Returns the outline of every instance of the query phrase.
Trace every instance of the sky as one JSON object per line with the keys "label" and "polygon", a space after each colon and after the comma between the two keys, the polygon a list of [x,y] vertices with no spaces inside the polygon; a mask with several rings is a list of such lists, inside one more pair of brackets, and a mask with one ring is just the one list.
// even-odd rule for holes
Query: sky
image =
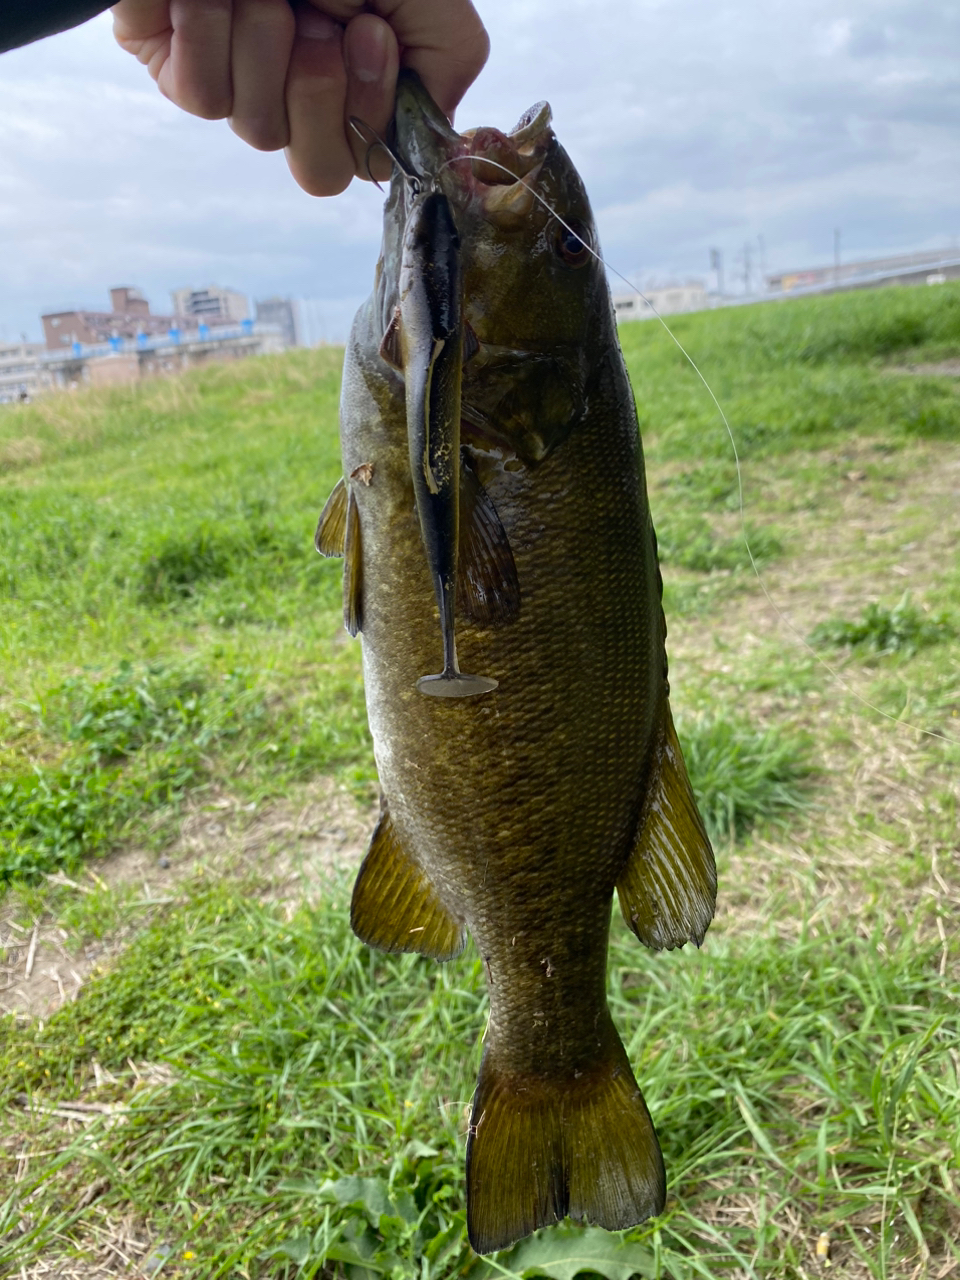
{"label": "sky", "polygon": [[[728,291],[743,290],[745,245],[758,283],[761,262],[769,272],[832,263],[836,227],[844,260],[960,244],[960,2],[950,0],[476,0],[493,41],[490,61],[457,113],[458,126],[493,124],[508,130],[530,104],[545,97],[553,106],[555,130],[587,182],[608,263],[640,284],[698,278],[713,286],[709,249],[722,251]],[[0,341],[40,337],[39,314],[79,306],[107,309],[109,286],[126,283],[144,289],[156,313],[170,310],[170,289],[214,283],[239,289],[253,298],[279,295],[321,299],[314,312],[326,340],[342,339],[350,315],[373,283],[383,197],[368,183],[356,182],[338,198],[315,199],[298,190],[280,154],[256,153],[233,135],[226,123],[195,120],[163,100],[141,65],[114,45],[108,14],[74,30],[0,57]]]}

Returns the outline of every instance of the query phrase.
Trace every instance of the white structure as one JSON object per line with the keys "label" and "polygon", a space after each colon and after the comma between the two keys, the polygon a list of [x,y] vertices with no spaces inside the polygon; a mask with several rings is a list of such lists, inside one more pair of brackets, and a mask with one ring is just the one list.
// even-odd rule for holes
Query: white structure
{"label": "white structure", "polygon": [[264,324],[274,326],[279,330],[285,348],[291,348],[303,345],[298,332],[298,310],[293,299],[274,296],[270,298],[256,301],[256,320],[259,326]]}
{"label": "white structure", "polygon": [[32,398],[38,389],[40,374],[40,355],[46,350],[43,343],[20,342],[15,344],[0,344],[0,403],[8,403]]}
{"label": "white structure", "polygon": [[238,291],[213,285],[198,289],[186,287],[171,292],[175,315],[185,317],[193,317],[202,323],[213,324],[236,324],[249,318],[249,305],[247,297]]}
{"label": "white structure", "polygon": [[361,295],[344,298],[299,298],[294,301],[298,341],[298,345],[309,347],[321,345],[344,343],[349,335],[354,318],[364,299]]}
{"label": "white structure", "polygon": [[613,302],[618,322],[629,320],[653,318],[655,314],[666,315],[705,310],[712,304],[703,281],[696,280],[680,284],[670,284],[643,289],[643,297],[636,293],[614,295]]}

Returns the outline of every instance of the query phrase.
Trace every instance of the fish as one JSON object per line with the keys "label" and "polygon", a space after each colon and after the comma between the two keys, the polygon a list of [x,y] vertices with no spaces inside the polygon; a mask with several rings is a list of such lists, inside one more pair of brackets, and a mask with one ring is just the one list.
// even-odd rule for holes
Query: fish
{"label": "fish", "polygon": [[[472,939],[482,960],[490,1007],[465,1149],[468,1237],[476,1253],[490,1253],[564,1217],[614,1230],[633,1226],[664,1210],[665,1172],[658,1137],[606,1001],[607,957],[614,890],[625,922],[654,951],[701,943],[714,912],[717,888],[715,860],[687,774],[671,713],[662,588],[634,397],[621,353],[593,216],[582,180],[553,132],[549,105],[538,102],[508,134],[490,126],[458,134],[410,70],[399,81],[391,145],[399,162],[385,203],[383,242],[372,295],[356,317],[345,352],[340,419],[343,476],[322,512],[315,543],[324,554],[344,554],[344,622],[361,639],[365,694],[381,792],[379,817],[353,890],[350,919],[357,937],[375,948],[450,960]],[[401,279],[412,173],[444,195],[457,230],[462,354],[457,566],[457,641],[464,665],[498,684],[480,697],[424,697],[417,683],[429,665],[440,613],[433,569],[420,524],[408,381],[420,378],[429,333],[402,335]]]}

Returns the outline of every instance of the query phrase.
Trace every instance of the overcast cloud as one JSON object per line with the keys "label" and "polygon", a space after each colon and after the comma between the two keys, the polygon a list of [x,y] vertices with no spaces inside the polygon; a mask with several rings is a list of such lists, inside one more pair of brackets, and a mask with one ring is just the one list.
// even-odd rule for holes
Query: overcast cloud
{"label": "overcast cloud", "polygon": [[[757,260],[761,235],[769,271],[832,261],[834,227],[841,227],[844,258],[949,245],[960,235],[960,3],[910,0],[794,0],[790,3],[729,0],[479,0],[494,43],[491,61],[459,111],[460,127],[483,123],[509,128],[532,101],[549,98],[557,131],[585,178],[596,210],[606,257],[620,270],[641,280],[708,276],[709,247],[723,249],[730,284],[745,241]],[[254,298],[280,294],[329,299],[329,337],[341,334],[346,313],[370,286],[379,238],[381,195],[362,182],[334,200],[313,200],[294,186],[281,156],[253,153],[221,123],[197,121],[163,101],[139,64],[114,46],[108,15],[74,31],[0,57],[0,337],[39,336],[39,313],[79,305],[105,308],[110,284],[142,286],[156,311],[167,310],[171,288],[215,282],[239,288]]]}

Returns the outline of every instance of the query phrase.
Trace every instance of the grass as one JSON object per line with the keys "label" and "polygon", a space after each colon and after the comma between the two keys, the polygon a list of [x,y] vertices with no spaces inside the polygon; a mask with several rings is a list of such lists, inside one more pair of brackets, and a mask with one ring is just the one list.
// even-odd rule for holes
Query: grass
{"label": "grass", "polygon": [[71,677],[32,710],[41,729],[65,741],[64,751],[54,763],[12,776],[0,785],[7,834],[0,852],[0,882],[62,869],[72,871],[82,857],[104,852],[121,838],[133,818],[142,818],[157,808],[175,808],[189,790],[198,789],[209,776],[208,753],[266,720],[261,700],[242,673],[227,672],[215,689],[208,688],[202,674],[168,669],[156,664],[136,668],[126,659],[111,676],[94,678],[87,674]]}
{"label": "grass", "polygon": [[673,517],[660,521],[657,533],[659,555],[662,564],[670,567],[676,566],[704,573],[710,573],[719,570],[741,570],[751,567],[750,552],[758,565],[767,563],[778,557],[784,551],[780,541],[771,530],[746,527],[746,534],[749,545],[749,552],[741,529],[732,536],[719,535],[704,516],[685,511],[680,519]]}
{"label": "grass", "polygon": [[809,784],[813,770],[809,757],[810,741],[798,733],[789,734],[775,726],[760,730],[742,718],[705,713],[689,721],[681,720],[678,729],[691,782],[708,832],[713,842],[735,841],[763,818],[769,821],[784,820],[810,805]]}
{"label": "grass", "polygon": [[[475,955],[445,967],[368,952],[348,932],[345,882],[318,879],[310,847],[350,848],[375,776],[363,705],[358,648],[341,631],[338,566],[311,553],[315,519],[339,472],[336,436],[339,353],[318,350],[199,371],[179,380],[65,396],[0,411],[0,934],[10,992],[22,990],[31,936],[38,973],[80,971],[80,995],[49,1014],[0,1020],[0,1276],[78,1275],[96,1258],[108,1275],[163,1265],[162,1275],[276,1280],[522,1276],[766,1277],[795,1280],[814,1274],[816,1236],[828,1232],[837,1280],[947,1273],[960,1265],[956,936],[960,754],[960,530],[955,492],[960,403],[956,382],[908,370],[960,354],[960,286],[886,290],[676,318],[675,327],[725,405],[741,450],[748,534],[765,583],[788,623],[768,607],[742,544],[736,468],[710,402],[659,325],[624,325],[621,337],[637,394],[664,574],[673,703],[694,787],[721,854],[721,910],[700,953],[650,956],[614,920],[609,999],[663,1140],[671,1184],[666,1214],[632,1233],[554,1228],[487,1263],[474,1259],[464,1238],[463,1140],[486,1009]],[[292,888],[288,869],[301,859],[306,880]],[[842,664],[842,685],[818,661]]]}
{"label": "grass", "polygon": [[[85,1188],[100,1183],[99,1215],[134,1204],[145,1219],[140,1233],[195,1261],[189,1275],[321,1274],[325,1260],[356,1263],[359,1275],[482,1275],[463,1239],[462,1140],[487,1003],[476,955],[442,968],[417,958],[376,956],[351,937],[341,895],[289,918],[232,887],[199,882],[185,902],[134,941],[113,968],[43,1026],[7,1035],[2,1072],[3,1095],[39,1109],[46,1098],[122,1101],[122,1124],[111,1110],[71,1141],[41,1175],[22,1181],[0,1205],[0,1263],[28,1259],[51,1238],[83,1244],[86,1225],[75,1207]],[[712,942],[700,955],[649,955],[617,926],[610,975],[610,1000],[663,1140],[672,1186],[665,1216],[623,1236],[643,1274],[721,1274],[749,1264],[760,1274],[777,1274],[803,1263],[801,1243],[782,1228],[793,1219],[835,1234],[837,1256],[883,1253],[894,1271],[926,1249],[942,1250],[960,1223],[960,1200],[940,1173],[959,1157],[960,1089],[952,1043],[957,1000],[938,972],[938,955],[911,936],[801,933],[788,947],[770,931]],[[762,1189],[763,1211],[710,1223],[709,1212],[733,1187]],[[169,1066],[163,1083],[130,1088],[128,1062],[148,1056]],[[596,1269],[603,1275],[619,1238],[596,1233]],[[90,1090],[93,1060],[110,1083]],[[499,1260],[508,1276],[516,1273],[510,1252]],[[528,1243],[516,1256],[537,1256]],[[169,998],[152,998],[161,983]]]}
{"label": "grass", "polygon": [[[374,776],[356,650],[339,643],[339,569],[309,552],[317,513],[340,471],[336,445],[337,355],[322,350],[207,372],[202,378],[80,396],[74,409],[64,396],[0,417],[0,451],[7,440],[8,475],[0,490],[0,533],[5,545],[0,655],[4,675],[0,704],[0,785],[9,820],[0,839],[0,878],[54,870],[143,834],[143,819],[157,809],[174,821],[185,794],[229,783],[251,800],[282,791],[320,769],[334,769],[363,787]],[[137,723],[148,738],[112,752],[88,734],[135,732]],[[11,450],[26,438],[38,442],[32,454]]]}

